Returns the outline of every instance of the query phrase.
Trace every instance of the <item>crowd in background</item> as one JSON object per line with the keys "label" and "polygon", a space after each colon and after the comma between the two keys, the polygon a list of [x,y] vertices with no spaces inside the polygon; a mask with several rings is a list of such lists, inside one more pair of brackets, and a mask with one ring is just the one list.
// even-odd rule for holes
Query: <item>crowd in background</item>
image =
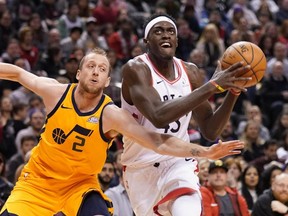
{"label": "crowd in background", "polygon": [[[154,13],[167,13],[175,18],[178,30],[178,46],[175,56],[198,66],[204,82],[209,80],[216,68],[217,62],[227,47],[238,41],[249,41],[258,45],[267,57],[267,68],[264,77],[256,86],[250,87],[246,93],[241,93],[235,106],[233,114],[219,138],[224,141],[238,139],[245,141],[245,148],[240,156],[222,159],[227,169],[227,186],[237,190],[245,199],[251,212],[259,196],[271,188],[273,180],[278,173],[287,172],[288,154],[288,0],[155,0],[77,0],[0,0],[0,61],[14,64],[38,75],[54,78],[63,83],[77,82],[75,77],[80,59],[94,47],[100,47],[106,50],[112,69],[110,86],[105,91],[120,107],[121,67],[130,59],[145,52],[143,41],[143,26],[145,19]],[[28,158],[27,154],[37,144],[46,115],[42,99],[16,82],[0,80],[0,197],[4,203]],[[122,182],[121,166],[118,157],[123,147],[121,136],[114,140],[109,153],[112,166],[110,175],[100,175],[99,179],[105,191]],[[207,146],[218,141],[209,141],[203,138],[192,117],[188,133],[192,142]],[[200,160],[200,179],[203,186],[207,185],[210,161]],[[220,105],[226,93],[213,96],[210,101],[215,109]],[[250,182],[246,177],[252,168],[257,180]],[[113,197],[113,190],[108,193]],[[121,187],[117,192],[125,190]]]}

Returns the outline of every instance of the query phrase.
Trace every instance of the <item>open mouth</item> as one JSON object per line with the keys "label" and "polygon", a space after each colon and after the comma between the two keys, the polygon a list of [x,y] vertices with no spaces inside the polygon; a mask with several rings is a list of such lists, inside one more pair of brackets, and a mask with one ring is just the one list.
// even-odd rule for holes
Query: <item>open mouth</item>
{"label": "open mouth", "polygon": [[161,43],[160,46],[163,48],[170,48],[173,46],[168,42],[163,42],[165,43]]}

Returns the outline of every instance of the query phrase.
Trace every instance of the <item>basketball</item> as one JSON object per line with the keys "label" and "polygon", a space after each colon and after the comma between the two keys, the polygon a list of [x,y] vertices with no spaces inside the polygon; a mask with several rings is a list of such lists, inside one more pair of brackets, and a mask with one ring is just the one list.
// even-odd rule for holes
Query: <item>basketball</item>
{"label": "basketball", "polygon": [[239,86],[246,87],[250,87],[255,85],[259,82],[260,82],[264,75],[266,70],[267,64],[266,58],[262,50],[255,44],[250,42],[245,41],[241,41],[233,44],[226,49],[221,59],[220,60],[222,68],[222,69],[226,69],[232,65],[238,62],[242,61],[244,62],[244,66],[246,65],[250,65],[251,69],[250,70],[239,75],[238,77],[251,77],[252,79],[253,80],[245,81],[237,81],[236,85]]}

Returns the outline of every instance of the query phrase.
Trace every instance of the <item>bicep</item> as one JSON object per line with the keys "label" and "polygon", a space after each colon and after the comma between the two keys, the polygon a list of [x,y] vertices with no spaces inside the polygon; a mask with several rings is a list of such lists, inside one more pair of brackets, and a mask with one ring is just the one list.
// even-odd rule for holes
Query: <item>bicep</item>
{"label": "bicep", "polygon": [[67,87],[67,85],[62,84],[57,81],[57,80],[50,78],[44,77],[40,77],[28,72],[28,73],[20,75],[19,80],[20,84],[22,85],[31,91],[38,95],[43,99],[47,112],[51,111],[55,106],[64,92]]}
{"label": "bicep", "polygon": [[155,113],[157,106],[161,105],[161,99],[158,93],[152,85],[152,79],[151,74],[147,68],[143,64],[139,63],[135,63],[135,65],[128,65],[123,68],[123,80],[122,91],[125,101],[131,105],[135,105],[143,115],[149,119],[153,113]]}

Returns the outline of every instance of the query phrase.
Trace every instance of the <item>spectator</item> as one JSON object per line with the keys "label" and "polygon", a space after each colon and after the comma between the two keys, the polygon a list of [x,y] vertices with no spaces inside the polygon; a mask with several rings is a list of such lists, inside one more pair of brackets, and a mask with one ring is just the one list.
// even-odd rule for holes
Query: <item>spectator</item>
{"label": "spectator", "polygon": [[113,6],[112,3],[114,1],[110,0],[100,0],[100,5],[97,6],[93,11],[93,15],[96,19],[99,25],[104,25],[109,23],[113,25],[116,24],[117,19],[119,12],[119,11],[118,7]]}
{"label": "spectator", "polygon": [[259,122],[260,126],[260,136],[263,140],[267,140],[270,139],[270,133],[268,129],[265,125],[269,124],[268,123],[267,117],[264,115],[263,115],[261,110],[259,106],[257,105],[248,105],[245,111],[245,117],[239,122],[238,127],[236,131],[237,136],[239,136],[243,133],[244,129],[246,126],[248,121],[250,120]]}
{"label": "spectator", "polygon": [[26,117],[27,119],[28,111],[28,105],[26,104],[20,103],[16,103],[18,104],[13,105],[12,116],[12,120],[11,118],[12,123],[11,124],[13,128],[14,133],[14,137],[16,137],[19,131],[26,128],[27,126],[25,123]]}
{"label": "spectator", "polygon": [[280,30],[279,41],[280,42],[286,45],[286,49],[288,49],[288,19],[286,20],[284,20],[281,26]]}
{"label": "spectator", "polygon": [[232,157],[228,157],[224,162],[225,166],[228,168],[227,177],[227,186],[231,187],[229,188],[234,188],[238,190],[241,188],[241,183],[242,185],[241,178],[242,168],[240,162],[237,158]]}
{"label": "spectator", "polygon": [[254,43],[256,43],[256,41],[254,33],[249,26],[249,24],[248,19],[244,17],[239,18],[239,22],[235,29],[231,31],[230,37],[228,39],[228,45],[230,45],[237,42],[242,41],[248,41]]}
{"label": "spectator", "polygon": [[31,28],[32,32],[33,39],[33,43],[39,50],[39,55],[43,55],[41,54],[46,50],[48,45],[47,40],[47,34],[48,30],[47,26],[42,23],[40,17],[41,16],[37,13],[33,13],[29,20],[28,25]]}
{"label": "spectator", "polygon": [[[82,29],[84,28],[82,20],[79,15],[79,7],[77,3],[72,1],[71,1],[68,6],[68,11],[59,18],[58,26],[57,27],[60,33],[62,41],[65,38],[69,37],[70,34],[71,36],[71,30],[74,28]],[[81,32],[82,34],[82,31]]]}
{"label": "spectator", "polygon": [[286,216],[288,213],[288,205],[287,207],[288,199],[288,175],[287,173],[283,173],[275,177],[275,181],[272,184],[270,189],[262,194],[258,199],[253,208],[252,216]]}
{"label": "spectator", "polygon": [[33,43],[33,33],[31,27],[27,26],[23,26],[19,31],[19,43],[21,51],[21,57],[28,60],[29,63],[32,70],[34,70],[38,60],[39,50]]}
{"label": "spectator", "polygon": [[244,141],[246,145],[245,146],[243,153],[242,151],[243,158],[244,158],[246,162],[249,162],[256,158],[257,158],[263,155],[263,145],[265,141],[265,140],[262,139],[260,135],[260,127],[259,123],[252,120],[249,120],[247,123],[243,132],[240,136],[240,140]]}
{"label": "spectator", "polygon": [[110,85],[104,90],[106,94],[107,94],[112,97],[115,103],[116,104],[120,106],[121,104],[121,83],[122,79],[121,68],[123,65],[123,63],[118,59],[114,50],[111,49],[107,51],[107,56],[109,60],[112,70],[111,74],[111,78]]}
{"label": "spectator", "polygon": [[29,100],[29,111],[30,111],[34,109],[38,109],[43,111],[45,110],[45,106],[42,98],[39,96],[35,94],[34,95],[33,94]]}
{"label": "spectator", "polygon": [[281,146],[277,149],[277,154],[278,158],[286,162],[284,163],[287,164],[288,164],[288,127],[283,133],[282,138],[280,142],[281,142]]}
{"label": "spectator", "polygon": [[83,18],[87,18],[90,17],[90,16],[92,12],[90,9],[89,2],[91,1],[87,0],[79,0],[77,1],[79,10],[79,15],[83,20]]}
{"label": "spectator", "polygon": [[1,14],[0,15],[0,42],[1,40],[0,47],[0,56],[6,49],[9,41],[14,35],[15,37],[15,30],[13,27],[12,23],[13,19],[12,20],[12,15],[8,9]]}
{"label": "spectator", "polygon": [[48,49],[53,47],[57,47],[59,48],[60,46],[61,38],[59,30],[56,28],[51,28],[53,29],[49,30],[48,35]]}
{"label": "spectator", "polygon": [[122,175],[123,166],[121,162],[121,156],[123,152],[123,148],[122,148],[120,149],[119,149],[114,152],[113,153],[113,165],[115,169],[115,175],[110,184],[110,187],[113,187],[119,185],[120,181],[120,175]]}
{"label": "spectator", "polygon": [[18,40],[14,39],[10,39],[8,43],[7,42],[7,47],[5,51],[2,54],[1,59],[2,57],[2,62],[9,63],[13,63],[15,60],[16,59],[20,57],[21,53],[21,52]]}
{"label": "spectator", "polygon": [[4,155],[1,152],[0,154],[0,209],[1,209],[9,196],[14,186],[11,182],[9,182],[5,176],[5,169],[6,163]]}
{"label": "spectator", "polygon": [[[273,65],[272,71],[270,75],[268,75],[268,77],[263,80],[263,83],[261,89],[260,88],[259,93],[261,100],[261,104],[265,113],[267,113],[271,125],[273,125],[275,122],[279,114],[282,111],[284,103],[288,103],[288,80],[284,73],[284,71],[285,71],[283,62],[279,61],[276,61]],[[273,60],[272,58],[270,61]]]}
{"label": "spectator", "polygon": [[279,166],[279,164],[273,163],[272,163],[262,172],[261,176],[262,182],[262,192],[263,192],[271,187],[272,184],[275,179],[276,176],[282,173],[282,166]]}
{"label": "spectator", "polygon": [[138,36],[134,33],[133,24],[131,20],[126,18],[123,19],[118,21],[119,30],[111,34],[108,40],[109,47],[115,51],[116,53],[117,59],[121,60],[125,64],[131,56],[131,51],[133,46],[137,44],[138,40]]}
{"label": "spectator", "polygon": [[263,151],[264,155],[260,157],[254,159],[249,163],[255,166],[260,172],[261,173],[263,172],[265,168],[270,162],[275,161],[276,161],[283,164],[284,166],[284,161],[278,158],[276,153],[278,148],[279,148],[279,144],[277,140],[267,140],[263,145]]}
{"label": "spectator", "polygon": [[177,56],[185,61],[187,61],[191,52],[195,47],[196,43],[195,44],[195,39],[193,33],[190,29],[187,21],[186,20],[182,20],[180,24],[178,24],[178,46],[176,52],[176,54]]}
{"label": "spectator", "polygon": [[204,186],[207,185],[208,181],[208,177],[209,173],[208,171],[209,169],[210,161],[209,159],[201,158],[203,159],[199,159],[198,162],[199,172],[198,174],[200,185]]}
{"label": "spectator", "polygon": [[271,130],[272,136],[273,138],[278,140],[281,141],[285,141],[283,140],[283,136],[284,132],[288,129],[288,110],[283,109],[281,113],[278,113],[277,119],[272,127],[272,132]]}
{"label": "spectator", "polygon": [[211,72],[212,70],[214,73],[215,67],[216,69],[218,59],[223,55],[225,48],[223,39],[220,38],[218,29],[217,28],[214,24],[209,24],[207,25],[206,25],[196,45],[196,48],[204,51],[208,58],[207,67],[211,68]]}
{"label": "spectator", "polygon": [[279,2],[279,11],[275,13],[276,19],[276,24],[279,26],[281,26],[283,22],[283,21],[288,19],[288,0],[282,0],[277,2]]}
{"label": "spectator", "polygon": [[251,26],[255,26],[259,25],[259,20],[257,18],[255,12],[250,9],[249,9],[248,5],[248,1],[246,0],[234,0],[233,3],[233,4],[230,8],[227,13],[227,17],[231,20],[233,11],[235,8],[241,8],[243,10],[245,19],[248,20],[249,20],[249,24],[247,22],[247,26],[248,25],[252,25],[247,27],[250,28]]}
{"label": "spectator", "polygon": [[238,216],[249,216],[247,204],[244,198],[238,193],[236,189],[233,189],[227,186],[227,175],[228,169],[221,160],[217,160],[210,163],[209,169],[208,182],[208,186],[203,186],[200,188],[202,196],[203,204],[203,216],[233,215]]}
{"label": "spectator", "polygon": [[86,21],[86,28],[84,32],[82,33],[81,37],[77,43],[78,46],[82,48],[87,52],[88,52],[94,48],[96,46],[106,50],[108,50],[109,47],[108,47],[106,39],[101,35],[99,35],[100,31],[98,25],[97,27],[97,22],[95,18],[93,17],[89,17]]}
{"label": "spectator", "polygon": [[260,173],[258,169],[254,166],[252,165],[248,165],[244,170],[241,176],[241,187],[239,191],[242,196],[244,197],[247,203],[249,211],[249,213],[251,213],[254,205],[258,199],[262,192],[261,190]]}
{"label": "spectator", "polygon": [[8,159],[14,154],[16,153],[16,149],[14,144],[14,140],[15,138],[13,129],[11,125],[12,113],[13,106],[9,97],[2,97],[0,101],[0,125],[1,131],[0,152],[4,154],[5,158]]}
{"label": "spectator", "polygon": [[286,77],[287,79],[288,75],[288,62],[287,55],[288,51],[286,45],[278,41],[274,44],[273,51],[274,57],[270,59],[267,63],[267,68],[265,73],[265,77],[269,77],[269,74],[272,74],[273,69],[276,62],[278,61],[282,62],[283,66],[283,73]]}
{"label": "spectator", "polygon": [[99,182],[102,190],[104,193],[110,186],[110,182],[111,184],[113,177],[114,179],[115,171],[112,160],[108,157],[110,156],[108,155],[105,163],[103,167],[101,172],[98,175]]}
{"label": "spectator", "polygon": [[19,178],[23,168],[24,168],[25,164],[29,161],[31,155],[31,151],[28,151],[25,156],[24,159],[24,163],[23,163],[17,167],[16,171],[15,172],[14,183],[15,185],[18,180],[18,178]]}
{"label": "spectator", "polygon": [[65,71],[63,75],[61,75],[67,78],[68,78],[69,82],[72,83],[76,83],[79,81],[76,78],[76,74],[78,69],[78,65],[79,63],[75,55],[73,54],[71,54],[69,58],[67,60],[65,64]]}
{"label": "spectator", "polygon": [[39,139],[42,127],[43,126],[45,121],[45,117],[44,113],[40,110],[36,109],[32,109],[30,112],[29,116],[30,120],[30,125],[26,128],[19,131],[16,137],[15,142],[18,152],[19,153],[21,153],[21,139],[25,136],[29,136],[27,135],[34,136],[38,139],[37,140]]}
{"label": "spectator", "polygon": [[113,215],[116,216],[133,216],[133,210],[131,206],[129,198],[126,191],[124,187],[123,178],[123,174],[121,170],[120,175],[120,182],[117,186],[110,188],[108,188],[105,192],[106,195],[112,200],[114,211]]}
{"label": "spectator", "polygon": [[63,53],[63,57],[66,59],[68,59],[70,55],[71,53],[72,55],[73,50],[78,46],[78,42],[80,38],[83,31],[83,29],[79,27],[74,27],[70,29],[70,35],[67,37],[61,40],[60,44],[61,50]]}
{"label": "spectator", "polygon": [[273,56],[273,37],[270,35],[266,33],[264,34],[262,34],[259,39],[258,45],[261,49],[265,55],[265,56],[268,62]]}
{"label": "spectator", "polygon": [[61,46],[52,46],[50,47],[49,47],[46,54],[39,62],[39,69],[42,70],[46,72],[48,77],[52,77],[50,78],[57,77],[60,73],[61,69],[65,68],[64,67],[62,60],[62,51],[60,47]]}
{"label": "spectator", "polygon": [[35,10],[35,5],[33,1],[27,0],[13,0],[12,5],[13,3],[12,10],[15,17],[14,19],[15,21],[16,28],[19,29],[23,24],[27,24],[32,14]]}
{"label": "spectator", "polygon": [[21,152],[14,155],[9,159],[6,165],[7,169],[6,174],[7,179],[11,182],[14,182],[15,178],[15,173],[17,169],[20,165],[24,163],[24,159],[27,152],[31,150],[36,146],[37,142],[37,140],[35,136],[26,135],[28,136],[23,136],[21,140]]}
{"label": "spectator", "polygon": [[54,0],[42,0],[36,10],[38,11],[36,12],[40,15],[41,19],[45,24],[48,28],[48,29],[52,29],[57,27],[58,19],[60,15],[60,11],[57,8],[55,3],[57,2]]}

